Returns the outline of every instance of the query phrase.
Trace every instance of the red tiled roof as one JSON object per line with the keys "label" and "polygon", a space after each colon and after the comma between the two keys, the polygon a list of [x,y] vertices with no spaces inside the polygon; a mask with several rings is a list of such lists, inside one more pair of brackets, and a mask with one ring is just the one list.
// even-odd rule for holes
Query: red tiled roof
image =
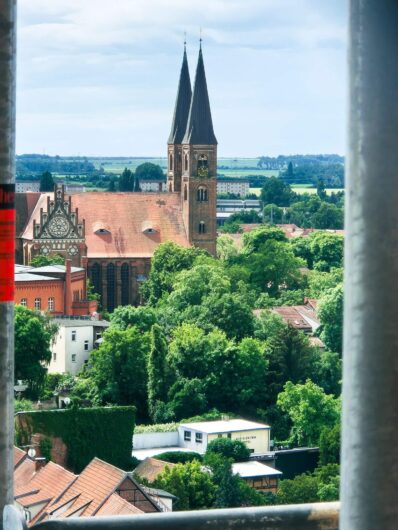
{"label": "red tiled roof", "polygon": [[143,514],[144,512],[121,497],[117,494],[113,493],[105,503],[101,507],[95,515],[98,516],[103,516],[126,515],[132,515]]}
{"label": "red tiled roof", "polygon": [[147,457],[134,469],[134,474],[140,477],[144,478],[150,482],[152,482],[156,479],[158,475],[162,473],[166,467],[169,467],[170,469],[175,466],[175,464],[163,461],[158,459]]}
{"label": "red tiled roof", "polygon": [[119,469],[95,457],[85,468],[74,483],[70,486],[58,500],[48,507],[47,512],[50,513],[56,512],[59,508],[76,498],[71,507],[63,513],[57,514],[57,517],[64,518],[69,516],[77,510],[88,503],[90,503],[84,512],[84,516],[88,516],[93,515],[100,505],[111,495],[126,473]]}
{"label": "red tiled roof", "polygon": [[[15,489],[15,496],[18,496],[18,502],[24,505],[28,505],[36,503],[41,499],[52,499],[61,493],[76,477],[74,474],[57,464],[50,461],[36,473],[33,476],[27,484],[21,485]],[[36,492],[37,490],[38,493],[31,494],[31,492]]]}
{"label": "red tiled roof", "polygon": [[[125,193],[87,192],[79,194],[72,195],[72,209],[79,209],[79,219],[85,219],[85,227],[87,254],[88,258],[113,257],[152,257],[157,246],[161,243],[167,241],[172,241],[183,246],[190,246],[187,237],[184,227],[179,193]],[[42,194],[27,225],[22,237],[29,240],[33,239],[33,220],[40,221],[40,208],[47,209],[47,194]],[[155,229],[155,233],[147,233],[143,227],[151,227]],[[110,233],[100,234],[95,232],[100,228],[104,228]]]}
{"label": "red tiled roof", "polygon": [[27,453],[21,449],[17,447],[14,446],[13,456],[14,468],[14,469],[27,457]]}
{"label": "red tiled roof", "polygon": [[14,471],[14,493],[26,487],[26,484],[30,481],[33,476],[35,472],[35,463],[29,458],[25,458],[21,463]]}

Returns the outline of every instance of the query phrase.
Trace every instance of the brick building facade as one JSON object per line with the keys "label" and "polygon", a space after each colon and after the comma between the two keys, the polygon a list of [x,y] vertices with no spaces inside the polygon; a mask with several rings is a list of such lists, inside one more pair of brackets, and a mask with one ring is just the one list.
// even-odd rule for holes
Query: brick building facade
{"label": "brick building facade", "polygon": [[53,193],[31,193],[17,194],[17,234],[16,257],[17,263],[29,264],[32,258],[38,255],[58,254],[72,261],[73,266],[85,267],[96,292],[101,295],[101,306],[110,312],[119,305],[136,304],[141,302],[139,291],[140,284],[148,277],[152,257],[159,243],[171,241],[184,246],[194,245],[216,255],[216,191],[217,141],[214,134],[202,52],[200,48],[193,92],[191,86],[185,49],[182,66],[175,109],[168,145],[167,193],[133,193],[87,192],[83,194],[66,194],[64,186],[56,186]]}

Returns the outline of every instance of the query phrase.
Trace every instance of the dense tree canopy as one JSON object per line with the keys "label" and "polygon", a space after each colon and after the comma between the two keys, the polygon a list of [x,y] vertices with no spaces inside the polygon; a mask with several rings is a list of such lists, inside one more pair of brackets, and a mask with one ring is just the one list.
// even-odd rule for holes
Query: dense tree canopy
{"label": "dense tree canopy", "polygon": [[145,179],[150,179],[163,180],[165,177],[164,173],[162,169],[159,165],[148,162],[138,165],[135,171],[135,175],[138,180]]}
{"label": "dense tree canopy", "polygon": [[54,191],[54,187],[55,183],[51,173],[48,171],[44,171],[46,172],[43,172],[40,178],[40,191],[43,192],[50,192]]}
{"label": "dense tree canopy", "polygon": [[274,204],[281,207],[285,207],[289,206],[293,196],[294,195],[291,189],[289,184],[287,184],[277,177],[274,176],[267,179],[261,191],[261,200],[264,206],[267,204]]}

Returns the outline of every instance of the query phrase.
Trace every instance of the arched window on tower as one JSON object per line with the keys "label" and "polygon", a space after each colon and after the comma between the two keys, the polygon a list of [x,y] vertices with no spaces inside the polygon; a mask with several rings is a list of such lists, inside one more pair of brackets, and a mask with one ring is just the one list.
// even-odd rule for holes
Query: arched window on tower
{"label": "arched window on tower", "polygon": [[173,156],[174,155],[170,154],[169,159],[169,170],[172,171],[173,171]]}
{"label": "arched window on tower", "polygon": [[206,232],[206,226],[204,221],[200,221],[198,229],[199,230],[199,234],[205,234]]}
{"label": "arched window on tower", "polygon": [[208,199],[208,191],[206,187],[204,186],[200,186],[197,191],[197,201],[200,202],[206,202]]}
{"label": "arched window on tower", "polygon": [[198,159],[197,168],[197,173],[199,177],[207,177],[208,175],[208,160],[206,155],[202,154],[201,154]]}
{"label": "arched window on tower", "polygon": [[129,303],[129,292],[130,288],[129,281],[129,267],[128,263],[123,263],[121,267],[121,304],[124,305],[128,305]]}
{"label": "arched window on tower", "polygon": [[184,201],[187,200],[187,186],[185,183],[184,188]]}
{"label": "arched window on tower", "polygon": [[187,171],[188,171],[188,154],[185,154],[184,161],[184,170]]}

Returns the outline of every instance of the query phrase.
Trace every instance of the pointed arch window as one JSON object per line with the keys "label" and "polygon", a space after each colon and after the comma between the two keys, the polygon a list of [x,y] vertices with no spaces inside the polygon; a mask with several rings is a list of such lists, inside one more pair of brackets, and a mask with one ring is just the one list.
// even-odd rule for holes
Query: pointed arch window
{"label": "pointed arch window", "polygon": [[188,200],[187,199],[187,185],[184,185],[184,201]]}
{"label": "pointed arch window", "polygon": [[97,293],[101,295],[102,295],[102,269],[100,264],[99,263],[95,263],[90,267],[89,268],[89,277],[93,287],[93,290]]}
{"label": "pointed arch window", "polygon": [[208,159],[206,155],[202,154],[201,154],[198,159],[197,166],[197,173],[199,177],[207,177],[209,172],[208,169]]}
{"label": "pointed arch window", "polygon": [[206,187],[204,186],[200,186],[197,190],[197,201],[200,202],[204,202],[208,201],[208,191]]}
{"label": "pointed arch window", "polygon": [[129,303],[129,291],[130,287],[129,280],[130,275],[129,272],[129,264],[127,263],[123,263],[121,267],[121,289],[122,287],[121,296],[121,301],[122,305],[128,305]]}
{"label": "pointed arch window", "polygon": [[173,156],[170,152],[169,159],[169,170],[172,171],[173,171]]}
{"label": "pointed arch window", "polygon": [[206,225],[204,221],[200,221],[198,229],[200,235],[201,234],[205,234],[206,232]]}
{"label": "pointed arch window", "polygon": [[115,266],[113,263],[109,263],[107,266],[107,308],[108,311],[113,311],[115,307]]}
{"label": "pointed arch window", "polygon": [[188,171],[188,154],[185,154],[184,159],[184,170],[187,171]]}

